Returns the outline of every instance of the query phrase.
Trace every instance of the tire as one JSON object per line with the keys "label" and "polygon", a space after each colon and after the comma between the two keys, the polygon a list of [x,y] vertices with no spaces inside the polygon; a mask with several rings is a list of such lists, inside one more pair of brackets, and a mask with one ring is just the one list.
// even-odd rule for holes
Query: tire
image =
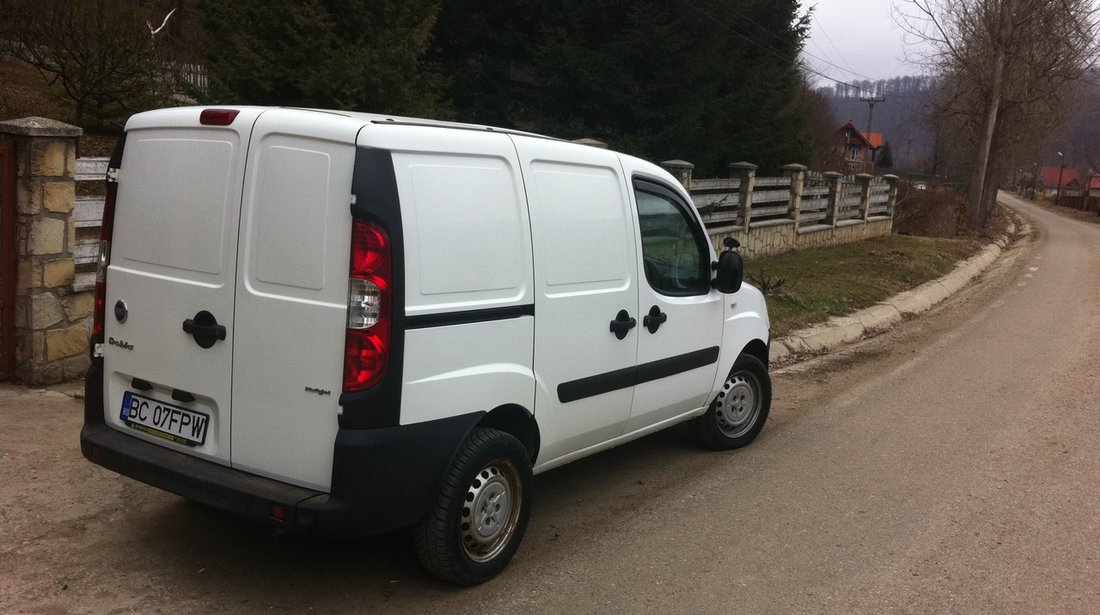
{"label": "tire", "polygon": [[755,439],[763,427],[769,414],[771,401],[771,383],[767,369],[761,361],[752,355],[741,354],[736,361],[726,381],[706,412],[688,423],[690,430],[702,446],[715,450],[729,450],[746,446]]}
{"label": "tire", "polygon": [[423,566],[434,576],[457,585],[475,585],[491,579],[501,571],[513,557],[522,539],[530,514],[532,472],[527,450],[516,438],[505,432],[493,429],[476,428],[460,447],[451,466],[443,476],[440,492],[428,515],[413,531],[416,551]]}

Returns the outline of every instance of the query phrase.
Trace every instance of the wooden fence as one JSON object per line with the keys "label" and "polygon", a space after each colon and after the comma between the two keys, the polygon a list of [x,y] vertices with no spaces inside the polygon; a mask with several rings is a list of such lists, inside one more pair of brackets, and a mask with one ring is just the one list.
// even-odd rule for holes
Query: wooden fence
{"label": "wooden fence", "polygon": [[[698,179],[681,177],[704,221],[708,227],[726,226],[741,227],[764,226],[778,221],[795,223],[800,231],[809,231],[841,225],[845,222],[892,217],[896,194],[897,177],[892,175],[874,177],[865,174],[846,176],[834,172],[820,173],[810,171],[800,165],[787,165],[785,177],[755,177],[755,166],[744,163],[731,164],[731,174],[739,172],[741,176],[728,179]],[[664,164],[668,168],[678,160]]]}
{"label": "wooden fence", "polygon": [[836,172],[816,173],[801,165],[786,165],[782,177],[756,177],[756,166],[749,163],[734,163],[729,166],[729,178],[711,179],[693,179],[693,164],[675,159],[661,165],[679,179],[688,190],[696,207],[716,244],[725,236],[736,236],[745,247],[744,252],[749,255],[771,254],[806,246],[830,245],[890,233],[896,200],[898,177],[891,175],[876,177],[865,174],[846,176]]}
{"label": "wooden fence", "polygon": [[72,214],[76,233],[76,243],[73,250],[73,255],[76,272],[72,286],[74,292],[94,290],[95,284],[95,271],[104,205],[104,199],[100,185],[104,181],[110,158],[77,158],[74,179],[79,184]]}

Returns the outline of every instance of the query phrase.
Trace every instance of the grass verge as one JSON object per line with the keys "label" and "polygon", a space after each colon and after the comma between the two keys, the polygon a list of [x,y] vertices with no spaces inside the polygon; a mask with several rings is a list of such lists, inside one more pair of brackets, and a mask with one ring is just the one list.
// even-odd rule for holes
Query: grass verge
{"label": "grass verge", "polygon": [[983,237],[935,238],[892,235],[843,245],[746,259],[746,280],[765,292],[771,320],[773,337],[779,337],[834,316],[847,315],[949,273],[959,261],[973,255],[990,240]]}

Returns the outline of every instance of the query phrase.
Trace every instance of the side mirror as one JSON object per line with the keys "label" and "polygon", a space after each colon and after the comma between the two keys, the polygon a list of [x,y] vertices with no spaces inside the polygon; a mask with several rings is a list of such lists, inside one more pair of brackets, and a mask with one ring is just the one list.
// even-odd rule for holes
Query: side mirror
{"label": "side mirror", "polygon": [[735,239],[727,237],[724,241],[726,248],[719,256],[718,262],[713,265],[716,273],[711,286],[722,293],[727,294],[738,292],[743,282],[744,267],[743,258],[735,249],[741,246]]}

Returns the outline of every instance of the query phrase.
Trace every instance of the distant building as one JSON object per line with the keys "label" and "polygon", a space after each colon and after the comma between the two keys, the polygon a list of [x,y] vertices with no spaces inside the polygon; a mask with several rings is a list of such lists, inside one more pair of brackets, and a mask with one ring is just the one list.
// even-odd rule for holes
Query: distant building
{"label": "distant building", "polygon": [[1069,167],[1061,168],[1056,166],[1054,167],[1042,167],[1039,173],[1037,190],[1043,191],[1053,194],[1058,191],[1059,185],[1059,179],[1061,175],[1061,189],[1064,191],[1068,190],[1072,191],[1081,189],[1083,182],[1078,172],[1075,168]]}
{"label": "distant building", "polygon": [[836,150],[840,154],[850,173],[858,173],[872,170],[878,150],[882,147],[885,141],[882,132],[874,132],[866,133],[858,130],[850,120],[835,133]]}

